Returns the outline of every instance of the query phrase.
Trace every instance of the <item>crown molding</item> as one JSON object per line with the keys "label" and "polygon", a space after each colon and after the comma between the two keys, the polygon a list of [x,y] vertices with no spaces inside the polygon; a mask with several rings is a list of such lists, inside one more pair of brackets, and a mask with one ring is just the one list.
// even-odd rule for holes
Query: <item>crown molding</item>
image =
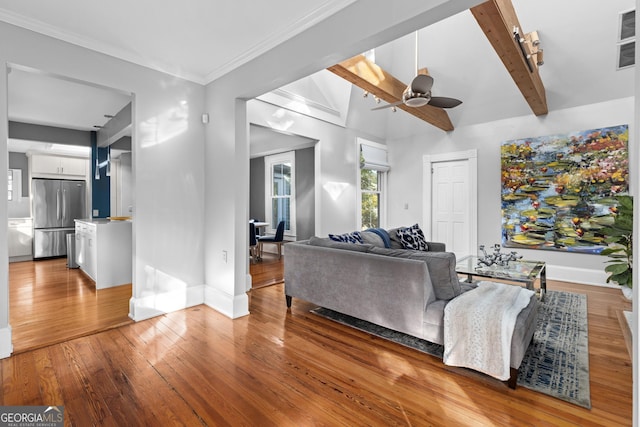
{"label": "crown molding", "polygon": [[297,20],[292,22],[285,28],[272,34],[223,65],[212,70],[205,78],[207,84],[226,74],[257,57],[289,39],[303,32],[348,6],[358,0],[330,0],[325,2],[311,12]]}
{"label": "crown molding", "polygon": [[146,60],[141,56],[132,53],[126,50],[117,48],[111,45],[86,36],[82,36],[73,32],[63,31],[56,27],[35,19],[29,18],[19,14],[0,8],[0,21],[60,40],[78,46],[101,53],[157,71],[200,84],[205,84],[204,79],[200,76],[182,70],[178,72],[171,70],[168,64],[164,66]]}

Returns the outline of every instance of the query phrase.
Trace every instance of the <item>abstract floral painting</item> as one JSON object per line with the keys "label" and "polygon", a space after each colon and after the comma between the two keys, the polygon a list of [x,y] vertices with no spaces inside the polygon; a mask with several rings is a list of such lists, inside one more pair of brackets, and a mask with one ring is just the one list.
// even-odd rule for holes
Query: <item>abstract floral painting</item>
{"label": "abstract floral painting", "polygon": [[602,229],[612,223],[616,210],[615,195],[628,193],[628,124],[604,128],[574,132],[566,134],[520,139],[503,142],[501,148],[502,246],[535,249],[543,249],[596,254],[607,246]]}

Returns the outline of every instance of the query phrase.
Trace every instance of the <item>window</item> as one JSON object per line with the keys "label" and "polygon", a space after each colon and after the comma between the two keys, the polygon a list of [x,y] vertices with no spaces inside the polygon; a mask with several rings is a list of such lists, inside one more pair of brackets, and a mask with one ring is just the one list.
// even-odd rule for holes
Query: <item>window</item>
{"label": "window", "polygon": [[362,169],[360,172],[361,177],[360,181],[361,195],[361,228],[363,229],[380,227],[381,189],[381,182],[385,173],[369,169]]}
{"label": "window", "polygon": [[285,221],[285,234],[295,236],[295,225],[296,221],[295,212],[295,152],[289,152],[265,157],[265,195],[266,193],[265,206],[266,220],[270,225],[270,232],[274,233],[280,221]]}
{"label": "window", "polygon": [[386,196],[385,192],[386,188],[387,174],[389,167],[387,160],[387,151],[384,145],[378,144],[360,139],[358,139],[358,147],[360,162],[360,166],[358,170],[359,178],[358,216],[359,226],[362,230],[369,228],[382,227],[386,227]]}

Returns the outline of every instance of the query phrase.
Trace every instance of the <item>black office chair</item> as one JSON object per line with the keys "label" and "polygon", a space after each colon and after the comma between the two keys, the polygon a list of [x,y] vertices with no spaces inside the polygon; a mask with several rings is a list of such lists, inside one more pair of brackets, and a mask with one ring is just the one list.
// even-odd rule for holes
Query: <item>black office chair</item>
{"label": "black office chair", "polygon": [[258,254],[258,246],[256,236],[255,226],[253,222],[249,222],[249,246],[250,254],[254,263],[257,262]]}
{"label": "black office chair", "polygon": [[263,251],[263,243],[267,243],[276,244],[278,248],[278,259],[280,259],[282,254],[282,244],[284,244],[283,237],[284,239],[284,231],[285,223],[284,221],[280,221],[277,227],[275,236],[263,236],[259,237],[258,241],[259,249],[259,256],[262,257]]}

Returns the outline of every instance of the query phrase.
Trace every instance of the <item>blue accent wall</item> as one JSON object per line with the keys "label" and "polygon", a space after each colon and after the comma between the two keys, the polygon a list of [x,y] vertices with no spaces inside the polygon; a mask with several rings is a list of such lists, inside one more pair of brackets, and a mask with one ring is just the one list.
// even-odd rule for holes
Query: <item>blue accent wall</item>
{"label": "blue accent wall", "polygon": [[[106,163],[109,151],[109,147],[97,147],[97,133],[93,130],[91,133],[91,174],[92,196],[92,210],[91,214],[93,218],[105,218],[110,216],[110,179],[106,174]],[[102,166],[98,168],[100,179],[96,179],[96,158],[98,164]],[[93,214],[95,210],[99,211],[97,215]]]}

